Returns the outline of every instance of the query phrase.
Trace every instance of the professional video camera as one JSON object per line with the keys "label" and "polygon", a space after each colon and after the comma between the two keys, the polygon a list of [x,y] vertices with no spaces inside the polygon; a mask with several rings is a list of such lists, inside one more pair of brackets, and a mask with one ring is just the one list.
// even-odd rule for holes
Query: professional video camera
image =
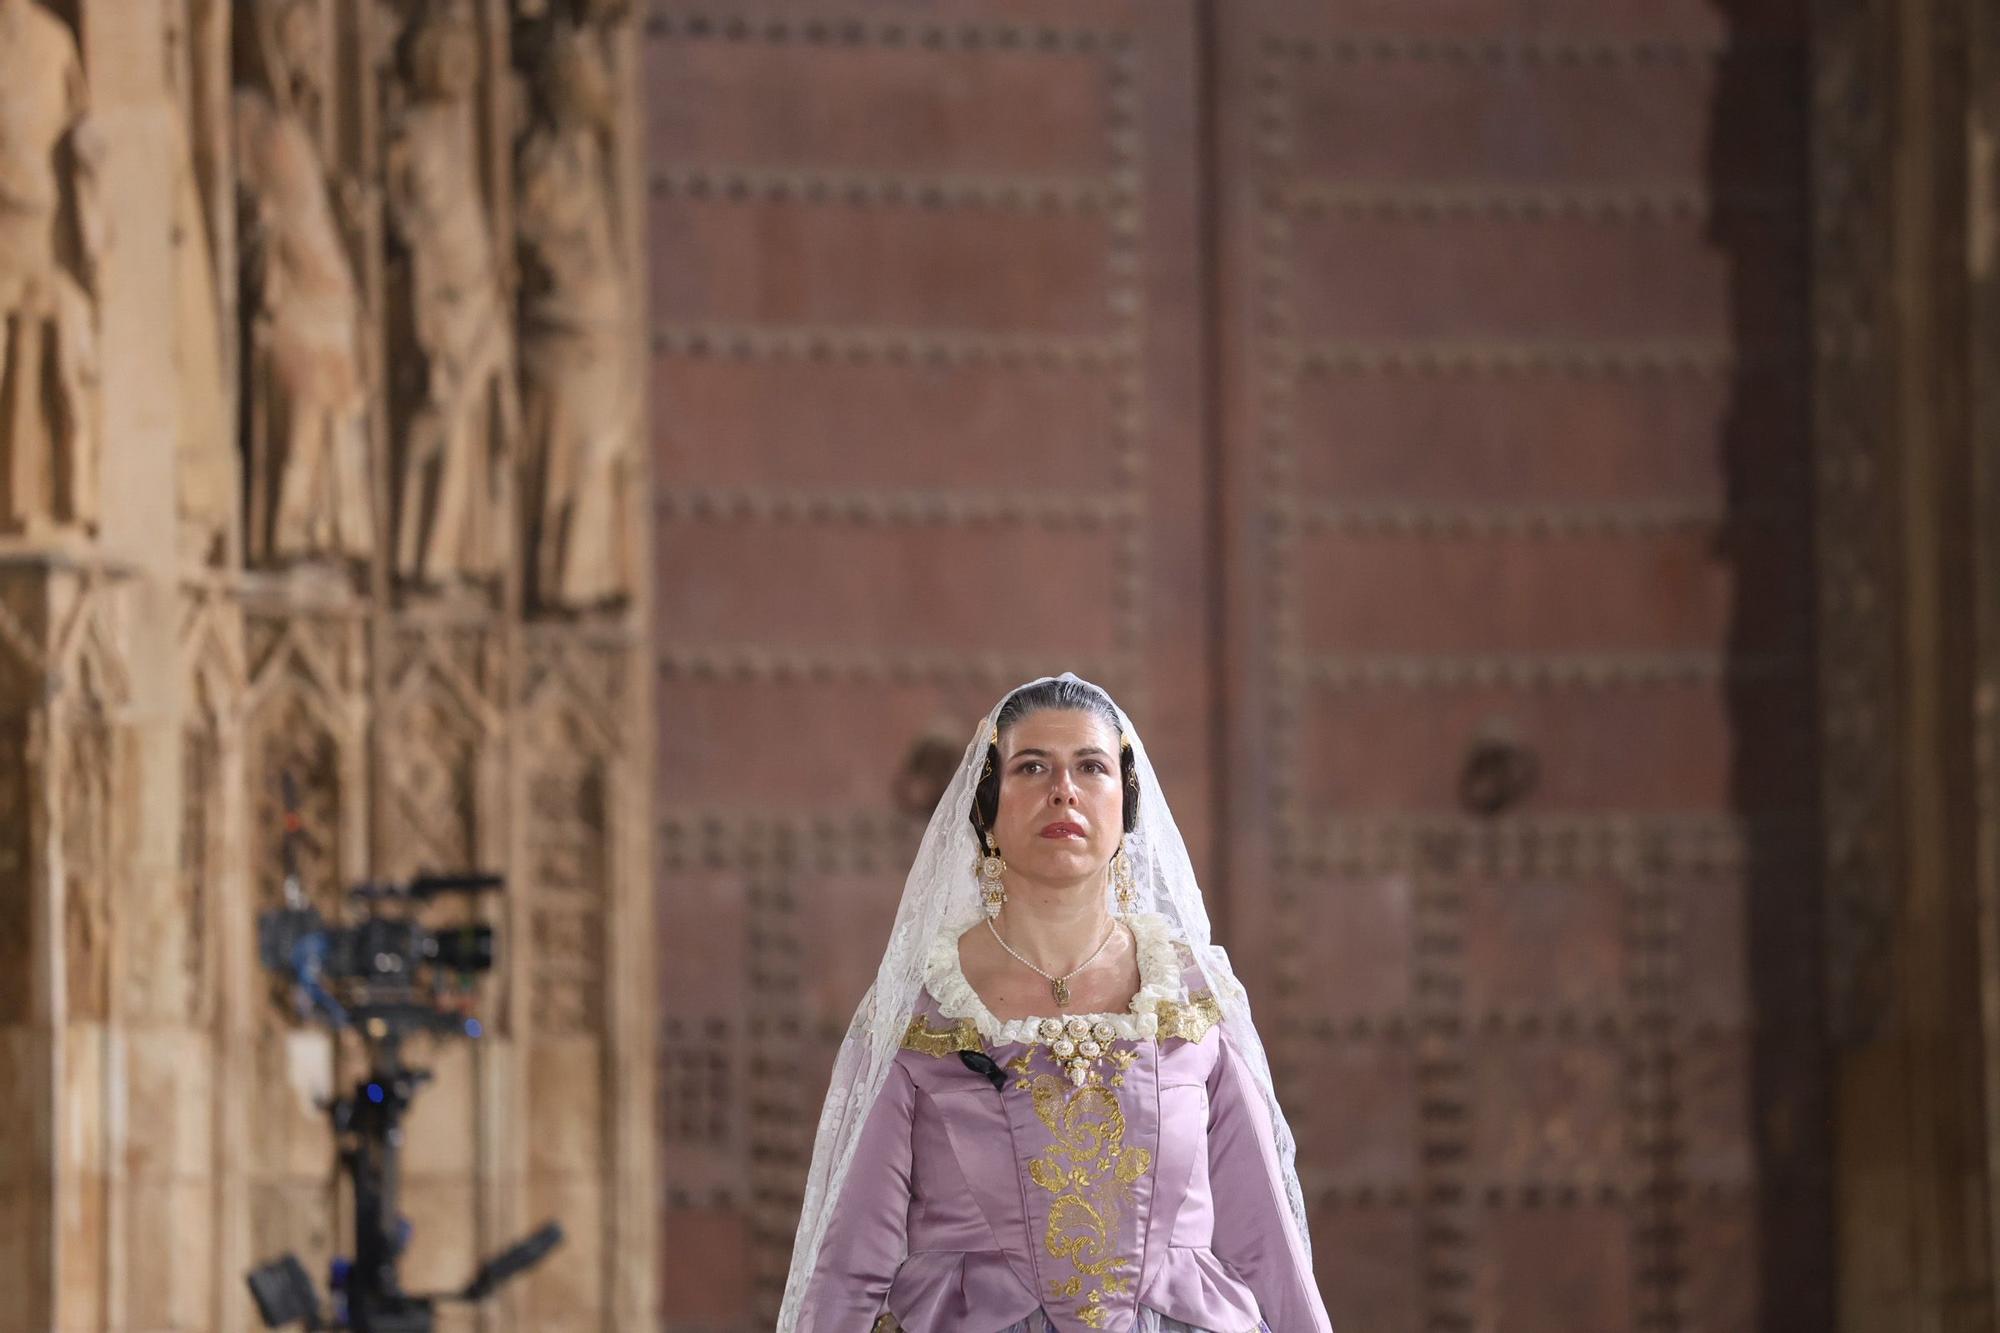
{"label": "professional video camera", "polygon": [[562,1241],[561,1227],[552,1221],[482,1265],[472,1281],[456,1293],[416,1295],[402,1291],[397,1268],[412,1231],[397,1210],[403,1116],[430,1073],[402,1063],[402,1042],[413,1033],[479,1038],[483,1029],[470,1009],[473,979],[492,968],[496,956],[493,930],[483,923],[428,929],[412,915],[425,904],[447,894],[474,895],[501,889],[502,877],[491,874],[421,876],[404,884],[367,883],[350,890],[349,899],[363,909],[360,921],[332,925],[307,901],[297,869],[296,841],[302,834],[293,780],[284,778],[284,905],[259,916],[259,945],[263,965],[288,979],[301,1014],[314,1013],[334,1028],[356,1031],[366,1049],[369,1069],[352,1093],[327,1103],[344,1168],[353,1186],[355,1235],[352,1258],[335,1258],[329,1282],[334,1302],[331,1315],[322,1310],[312,1281],[297,1258],[289,1253],[250,1272],[247,1281],[266,1327],[301,1323],[311,1330],[353,1330],[357,1333],[432,1333],[434,1305],[446,1301],[480,1302],[505,1281],[537,1263]]}

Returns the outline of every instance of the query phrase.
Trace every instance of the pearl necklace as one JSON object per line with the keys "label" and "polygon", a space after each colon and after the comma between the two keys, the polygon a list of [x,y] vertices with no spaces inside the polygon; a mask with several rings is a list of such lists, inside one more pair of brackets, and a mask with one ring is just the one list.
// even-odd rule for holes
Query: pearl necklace
{"label": "pearl necklace", "polygon": [[1008,954],[1050,982],[1054,1001],[1058,1008],[1066,1007],[1069,1001],[1068,980],[1086,968],[1100,956],[1117,931],[1117,921],[1113,921],[1105,936],[1097,947],[1083,962],[1061,977],[1056,977],[1044,971],[1012,948],[999,933],[991,917],[986,922],[995,939]]}

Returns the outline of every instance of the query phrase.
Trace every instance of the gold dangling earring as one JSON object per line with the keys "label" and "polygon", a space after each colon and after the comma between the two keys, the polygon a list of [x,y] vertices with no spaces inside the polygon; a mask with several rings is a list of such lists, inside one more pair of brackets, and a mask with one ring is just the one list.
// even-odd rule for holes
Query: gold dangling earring
{"label": "gold dangling earring", "polygon": [[1137,904],[1135,876],[1131,858],[1122,841],[1111,862],[1111,871],[1120,915],[1130,916],[1135,912]]}
{"label": "gold dangling earring", "polygon": [[1006,895],[1003,878],[1007,864],[995,845],[988,831],[984,836],[987,851],[977,862],[977,874],[982,888],[982,910],[989,920],[997,917],[1006,900]]}

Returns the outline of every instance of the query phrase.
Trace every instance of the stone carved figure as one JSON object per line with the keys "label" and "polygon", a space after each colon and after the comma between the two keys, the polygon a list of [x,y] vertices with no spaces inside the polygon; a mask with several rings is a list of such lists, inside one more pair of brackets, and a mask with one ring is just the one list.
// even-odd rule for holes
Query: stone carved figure
{"label": "stone carved figure", "polygon": [[0,513],[8,529],[33,535],[67,527],[93,532],[98,518],[99,405],[96,336],[96,279],[102,242],[93,189],[101,150],[87,115],[87,90],[78,47],[69,27],[34,0],[0,0],[0,449],[5,461],[0,473]]}
{"label": "stone carved figure", "polygon": [[373,510],[369,487],[366,377],[360,340],[362,305],[355,273],[343,240],[307,109],[314,105],[319,54],[317,17],[303,0],[280,1],[255,9],[270,87],[239,91],[235,106],[239,179],[244,191],[244,301],[251,314],[248,377],[250,454],[248,559],[267,564],[319,556],[364,558],[373,548]]}
{"label": "stone carved figure", "polygon": [[638,416],[628,357],[628,281],[616,238],[608,145],[613,127],[614,93],[610,70],[596,30],[563,23],[552,31],[537,85],[538,113],[519,147],[517,179],[522,283],[522,352],[531,594],[544,607],[584,608],[622,599],[628,591],[633,551],[627,509]]}
{"label": "stone carved figure", "polygon": [[518,428],[510,321],[479,179],[472,100],[479,68],[476,31],[462,8],[434,9],[411,30],[404,45],[405,78],[412,98],[388,147],[386,185],[392,221],[409,255],[411,322],[423,380],[418,400],[405,422],[399,462],[395,557],[398,576],[415,583],[436,584],[456,577],[481,578],[497,574],[502,555],[505,463]]}

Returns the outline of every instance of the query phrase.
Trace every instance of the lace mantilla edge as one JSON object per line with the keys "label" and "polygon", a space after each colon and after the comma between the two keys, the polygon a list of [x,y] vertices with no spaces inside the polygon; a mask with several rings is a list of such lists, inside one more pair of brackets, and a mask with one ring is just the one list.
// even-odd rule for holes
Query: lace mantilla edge
{"label": "lace mantilla edge", "polygon": [[[1172,938],[1163,917],[1134,918],[1133,928],[1141,943],[1140,966],[1143,985],[1125,1014],[1066,1015],[1056,1021],[1067,1023],[1073,1018],[1092,1025],[1109,1024],[1116,1037],[1128,1040],[1181,1038],[1198,1044],[1224,1017],[1214,993],[1205,989],[1181,998],[1180,976],[1192,960],[1191,950]],[[931,954],[930,983],[943,1016],[959,1020],[950,1026],[934,1028],[922,1015],[911,1018],[901,1043],[903,1048],[938,1057],[984,1049],[986,1037],[994,1044],[1035,1043],[1047,1035],[1038,1030],[1048,1019],[1033,1017],[1000,1023],[983,1005],[958,968],[955,937],[949,938],[949,950],[941,944]]]}
{"label": "lace mantilla edge", "polygon": [[1137,949],[1141,986],[1125,1012],[1038,1016],[1003,1021],[994,1016],[967,981],[959,960],[957,935],[951,929],[942,932],[932,946],[926,969],[926,984],[944,1018],[970,1020],[979,1034],[994,1044],[1033,1042],[1044,1016],[1066,1021],[1076,1016],[1095,1026],[1099,1021],[1110,1024],[1118,1039],[1137,1040],[1158,1035],[1160,1005],[1180,999],[1182,962],[1168,919],[1156,913],[1143,913],[1129,918]]}

